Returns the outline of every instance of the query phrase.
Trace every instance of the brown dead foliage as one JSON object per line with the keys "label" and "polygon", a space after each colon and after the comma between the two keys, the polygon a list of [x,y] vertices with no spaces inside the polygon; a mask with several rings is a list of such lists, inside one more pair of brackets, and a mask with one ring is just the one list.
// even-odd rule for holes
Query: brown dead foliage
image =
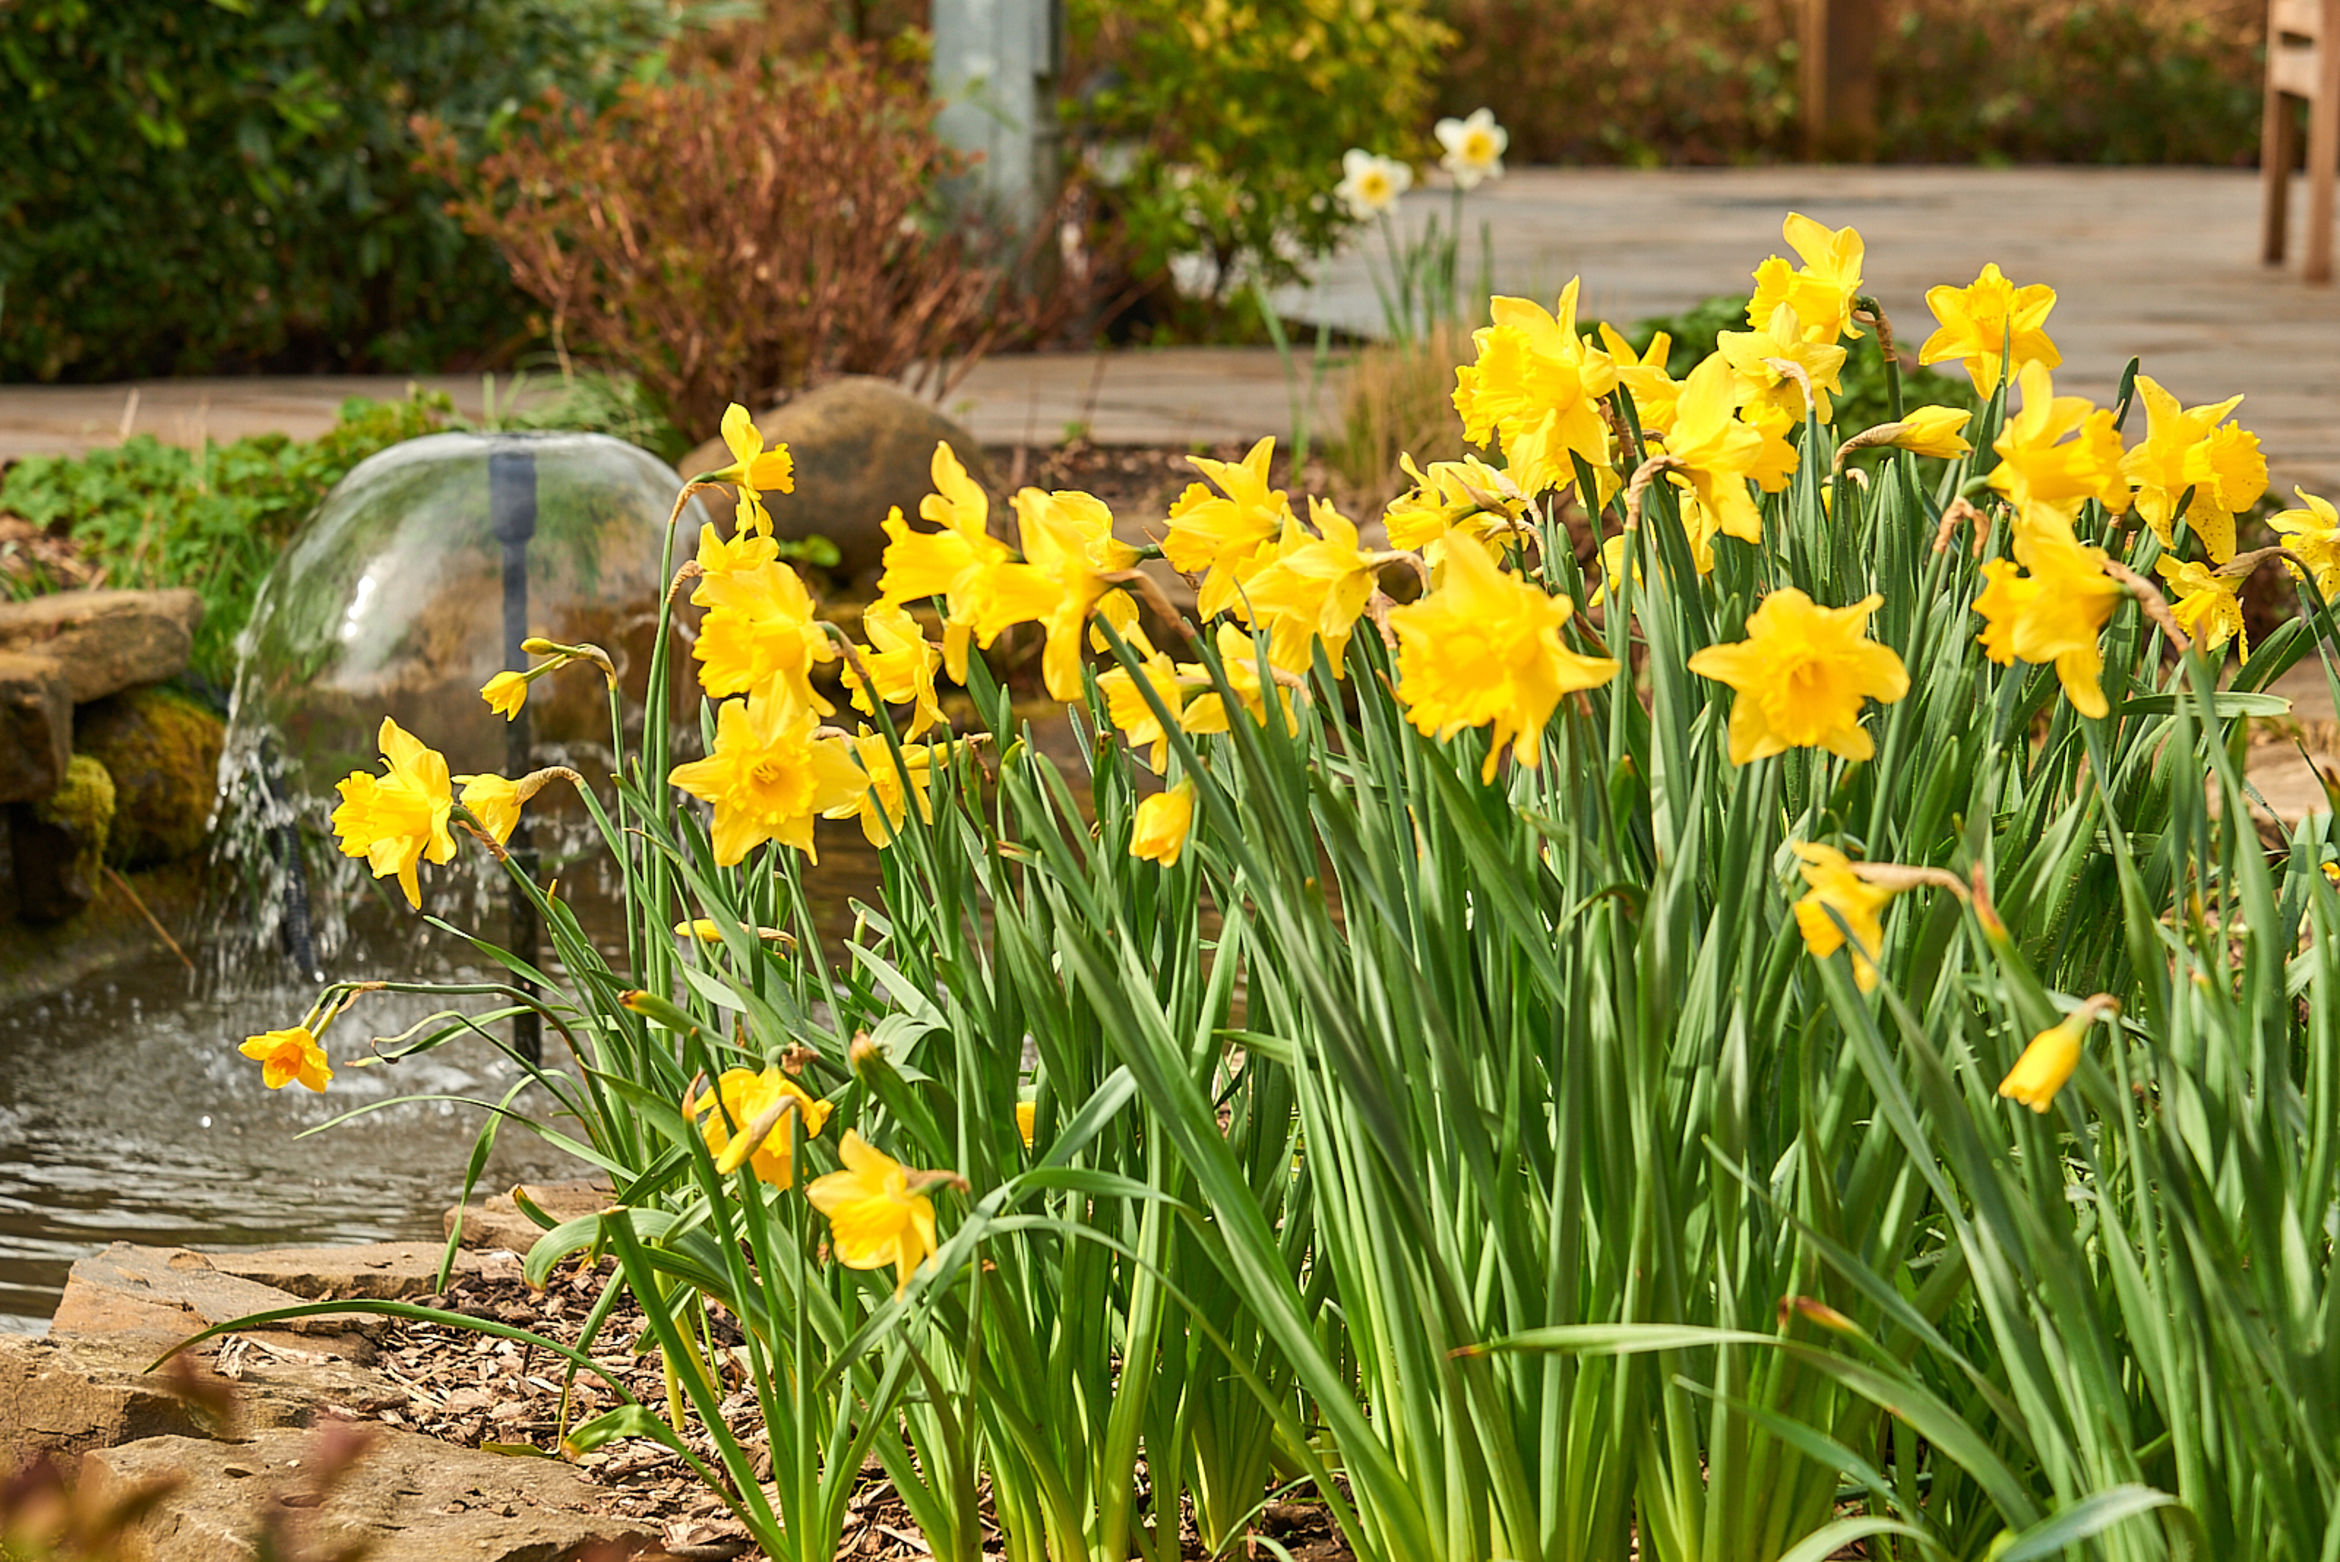
{"label": "brown dead foliage", "polygon": [[767,406],[790,390],[839,373],[895,376],[914,365],[969,360],[1022,322],[1001,276],[977,263],[964,236],[939,214],[936,188],[962,166],[931,132],[932,107],[903,85],[874,49],[842,44],[809,59],[767,58],[630,88],[601,116],[552,97],[530,109],[504,147],[467,168],[444,129],[418,120],[425,162],[460,191],[450,210],[501,249],[519,286],[544,306],[546,327],[561,347],[630,368],[687,435],[710,433],[728,401]]}

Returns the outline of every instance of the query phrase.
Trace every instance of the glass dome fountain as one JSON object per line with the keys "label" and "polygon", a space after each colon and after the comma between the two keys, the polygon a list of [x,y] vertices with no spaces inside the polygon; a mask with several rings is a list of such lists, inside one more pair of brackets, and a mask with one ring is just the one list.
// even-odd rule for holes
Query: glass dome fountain
{"label": "glass dome fountain", "polygon": [[[605,647],[619,671],[629,719],[639,720],[661,594],[663,531],[681,480],[659,459],[614,438],[591,434],[440,434],[402,443],[365,461],[331,492],[264,582],[241,645],[215,837],[249,901],[246,936],[278,943],[298,968],[318,969],[344,936],[348,901],[366,888],[361,865],[340,863],[326,829],[336,783],[352,771],[378,769],[377,727],[385,714],[445,754],[456,775],[567,763],[589,777],[610,774],[609,707],[603,681],[581,666],[536,682],[520,718],[507,724],[481,701],[478,689],[497,671],[529,665],[519,643],[529,635]],[[585,816],[547,792],[532,845],[556,865]],[[438,869],[442,905],[502,903],[491,873]],[[689,559],[706,516],[695,499],[676,526],[673,560]]]}

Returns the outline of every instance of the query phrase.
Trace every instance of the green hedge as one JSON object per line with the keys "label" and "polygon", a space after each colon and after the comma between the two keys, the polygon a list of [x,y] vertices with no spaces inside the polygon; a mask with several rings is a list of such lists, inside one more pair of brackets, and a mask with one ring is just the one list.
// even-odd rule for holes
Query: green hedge
{"label": "green hedge", "polygon": [[492,248],[469,237],[441,210],[446,191],[411,171],[410,115],[427,109],[476,144],[548,86],[597,101],[630,72],[653,69],[673,22],[660,0],[17,0],[0,14],[0,379],[95,379],[205,371],[430,368],[493,348],[526,330],[526,308]]}

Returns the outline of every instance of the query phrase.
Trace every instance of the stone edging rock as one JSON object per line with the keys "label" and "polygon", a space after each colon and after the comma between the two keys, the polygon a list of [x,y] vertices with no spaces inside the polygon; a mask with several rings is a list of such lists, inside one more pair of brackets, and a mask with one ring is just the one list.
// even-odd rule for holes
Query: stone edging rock
{"label": "stone edging rock", "polygon": [[[407,1242],[216,1253],[118,1243],[74,1264],[48,1338],[0,1335],[0,1467],[77,1459],[72,1474],[90,1498],[113,1499],[157,1478],[175,1477],[177,1485],[126,1539],[124,1554],[155,1562],[202,1562],[249,1555],[263,1523],[291,1529],[314,1549],[364,1542],[371,1562],[552,1562],[669,1556],[640,1522],[611,1513],[597,1488],[560,1460],[502,1456],[388,1426],[368,1426],[364,1455],[321,1490],[313,1474],[321,1429],[406,1403],[407,1391],[375,1366],[381,1318],[364,1314],[319,1316],[213,1341],[190,1352],[199,1389],[146,1368],[164,1350],[200,1328],[307,1300],[411,1298],[437,1291],[440,1244]],[[458,1272],[518,1271],[517,1247],[537,1232],[508,1195],[468,1210]],[[530,1200],[564,1216],[606,1201],[607,1192],[576,1182],[528,1189]]]}

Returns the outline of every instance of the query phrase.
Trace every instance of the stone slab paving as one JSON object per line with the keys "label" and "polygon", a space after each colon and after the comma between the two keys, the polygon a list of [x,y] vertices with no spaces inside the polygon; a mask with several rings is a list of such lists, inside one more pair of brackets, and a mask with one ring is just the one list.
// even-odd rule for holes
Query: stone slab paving
{"label": "stone slab paving", "polygon": [[1102,353],[1007,354],[984,361],[943,397],[944,408],[987,446],[1053,446],[1077,428],[1097,444],[1168,446],[1254,440],[1266,433],[1290,439],[1298,412],[1313,405],[1313,425],[1320,433],[1333,427],[1339,416],[1343,375],[1334,363],[1320,377],[1312,366],[1313,343],[1304,346],[1290,373],[1273,349],[1212,347],[1133,349]]}
{"label": "stone slab paving", "polygon": [[482,376],[327,375],[187,378],[98,385],[0,385],[0,463],[35,455],[76,454],[141,432],[183,448],[197,448],[207,439],[226,442],[248,435],[275,432],[311,439],[332,427],[340,402],[354,395],[386,400],[405,396],[411,387],[446,392],[465,417],[480,417],[487,386]]}

